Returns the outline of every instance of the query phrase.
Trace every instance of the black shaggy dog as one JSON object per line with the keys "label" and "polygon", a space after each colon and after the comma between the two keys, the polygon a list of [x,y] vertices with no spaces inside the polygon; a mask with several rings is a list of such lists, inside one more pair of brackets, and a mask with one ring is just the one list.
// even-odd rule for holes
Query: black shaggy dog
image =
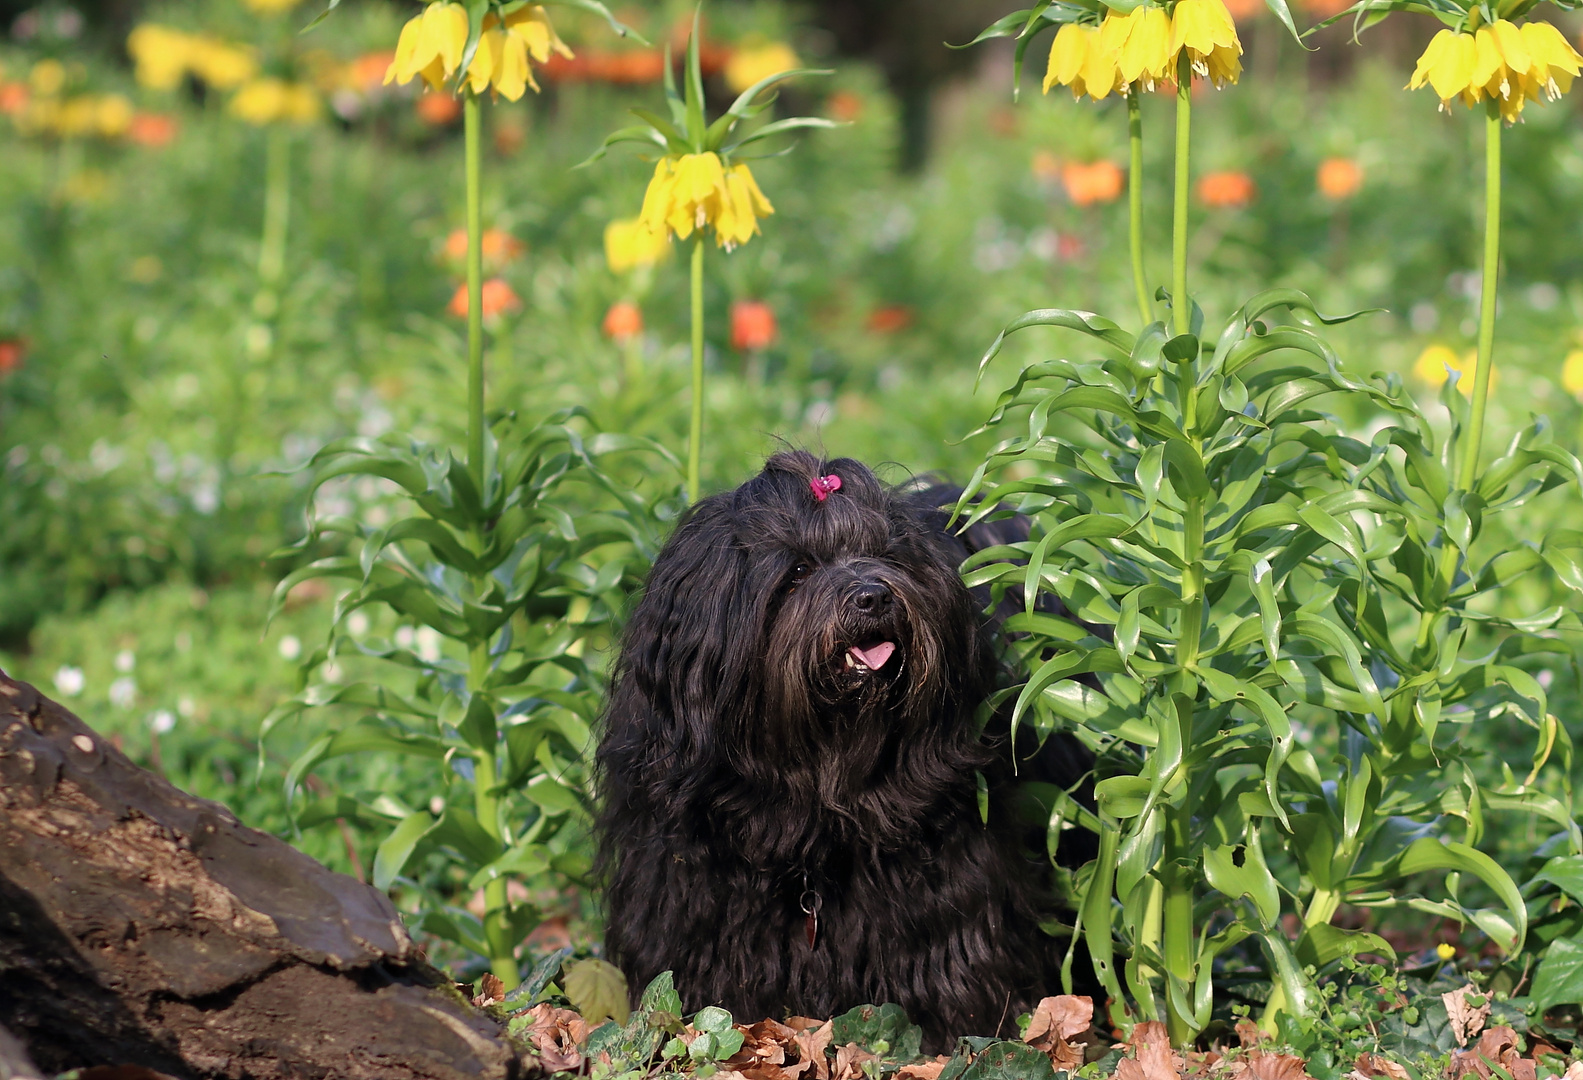
{"label": "black shaggy dog", "polygon": [[[599,822],[606,885],[607,951],[638,989],[667,969],[689,1008],[719,1003],[743,1020],[791,1013],[824,1018],[863,1003],[899,1003],[936,1048],[963,1034],[993,1034],[1055,987],[1060,946],[1038,926],[1053,914],[1043,870],[1022,850],[1020,831],[998,794],[1011,775],[1005,741],[982,735],[976,713],[1002,676],[992,627],[957,574],[970,546],[945,532],[947,489],[904,492],[886,487],[857,461],[787,451],[771,457],[758,477],[696,505],[662,551],[627,630],[597,758],[605,803]],[[1074,784],[1088,767],[1073,743],[1057,748],[1053,778]],[[988,778],[994,812],[986,828],[979,810],[979,776]]]}

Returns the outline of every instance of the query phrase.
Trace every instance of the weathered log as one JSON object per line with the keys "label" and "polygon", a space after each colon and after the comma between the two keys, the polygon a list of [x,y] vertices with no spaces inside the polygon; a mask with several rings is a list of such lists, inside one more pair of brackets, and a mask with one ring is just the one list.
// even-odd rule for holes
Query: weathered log
{"label": "weathered log", "polygon": [[536,1061],[507,1038],[499,1021],[472,1006],[417,950],[386,895],[347,876],[335,874],[287,844],[244,826],[224,806],[188,795],[131,762],[65,708],[0,672],[0,1023],[18,1037],[36,1063],[50,1073],[81,1067],[135,1065],[187,1080],[304,1077],[508,1080],[536,1071]]}

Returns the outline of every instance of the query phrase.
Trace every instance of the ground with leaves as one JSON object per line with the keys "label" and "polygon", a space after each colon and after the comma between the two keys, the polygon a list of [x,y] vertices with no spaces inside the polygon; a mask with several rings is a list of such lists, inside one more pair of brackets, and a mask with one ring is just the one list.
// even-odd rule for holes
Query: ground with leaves
{"label": "ground with leaves", "polygon": [[508,1018],[510,1032],[531,1044],[545,1070],[611,1080],[691,1077],[736,1080],[1054,1080],[1059,1076],[1090,1080],[1387,1080],[1583,1080],[1583,1062],[1564,1033],[1530,1022],[1521,1000],[1483,992],[1469,981],[1445,990],[1446,976],[1430,982],[1354,962],[1349,986],[1328,983],[1321,1011],[1302,1022],[1285,1017],[1278,1038],[1244,1016],[1185,1055],[1173,1047],[1163,1022],[1136,1022],[1126,1034],[1097,1015],[1092,998],[1070,995],[1050,996],[1017,1020],[1018,1038],[963,1037],[951,1055],[922,1056],[921,1032],[895,1004],[859,1006],[837,1017],[766,1019],[744,1025],[716,1006],[686,1017],[668,972],[646,987],[636,1010],[626,1006],[620,974],[599,959],[564,963],[567,950],[548,957],[519,989],[507,995],[492,975],[483,977],[473,1001]]}

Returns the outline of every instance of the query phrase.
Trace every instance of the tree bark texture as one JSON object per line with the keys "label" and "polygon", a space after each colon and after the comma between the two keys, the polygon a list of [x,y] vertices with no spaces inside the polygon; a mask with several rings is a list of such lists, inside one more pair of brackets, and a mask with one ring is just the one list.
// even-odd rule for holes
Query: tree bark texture
{"label": "tree bark texture", "polygon": [[0,1021],[28,1052],[16,1061],[0,1038],[0,1077],[30,1075],[18,1070],[28,1055],[48,1073],[93,1066],[141,1066],[184,1080],[377,1077],[381,1080],[512,1080],[536,1071],[536,1062],[506,1038],[501,1022],[469,1004],[447,979],[423,960],[386,895],[345,875],[335,874],[278,839],[243,826],[224,806],[190,796],[131,762],[68,710],[0,672]]}

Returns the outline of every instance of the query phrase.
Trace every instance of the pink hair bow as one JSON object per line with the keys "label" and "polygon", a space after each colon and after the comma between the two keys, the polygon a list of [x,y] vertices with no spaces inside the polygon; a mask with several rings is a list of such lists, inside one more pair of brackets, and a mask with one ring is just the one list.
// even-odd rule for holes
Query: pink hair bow
{"label": "pink hair bow", "polygon": [[838,475],[833,474],[826,476],[813,478],[810,482],[811,489],[817,500],[821,502],[825,501],[829,495],[841,489],[842,483],[841,479]]}

